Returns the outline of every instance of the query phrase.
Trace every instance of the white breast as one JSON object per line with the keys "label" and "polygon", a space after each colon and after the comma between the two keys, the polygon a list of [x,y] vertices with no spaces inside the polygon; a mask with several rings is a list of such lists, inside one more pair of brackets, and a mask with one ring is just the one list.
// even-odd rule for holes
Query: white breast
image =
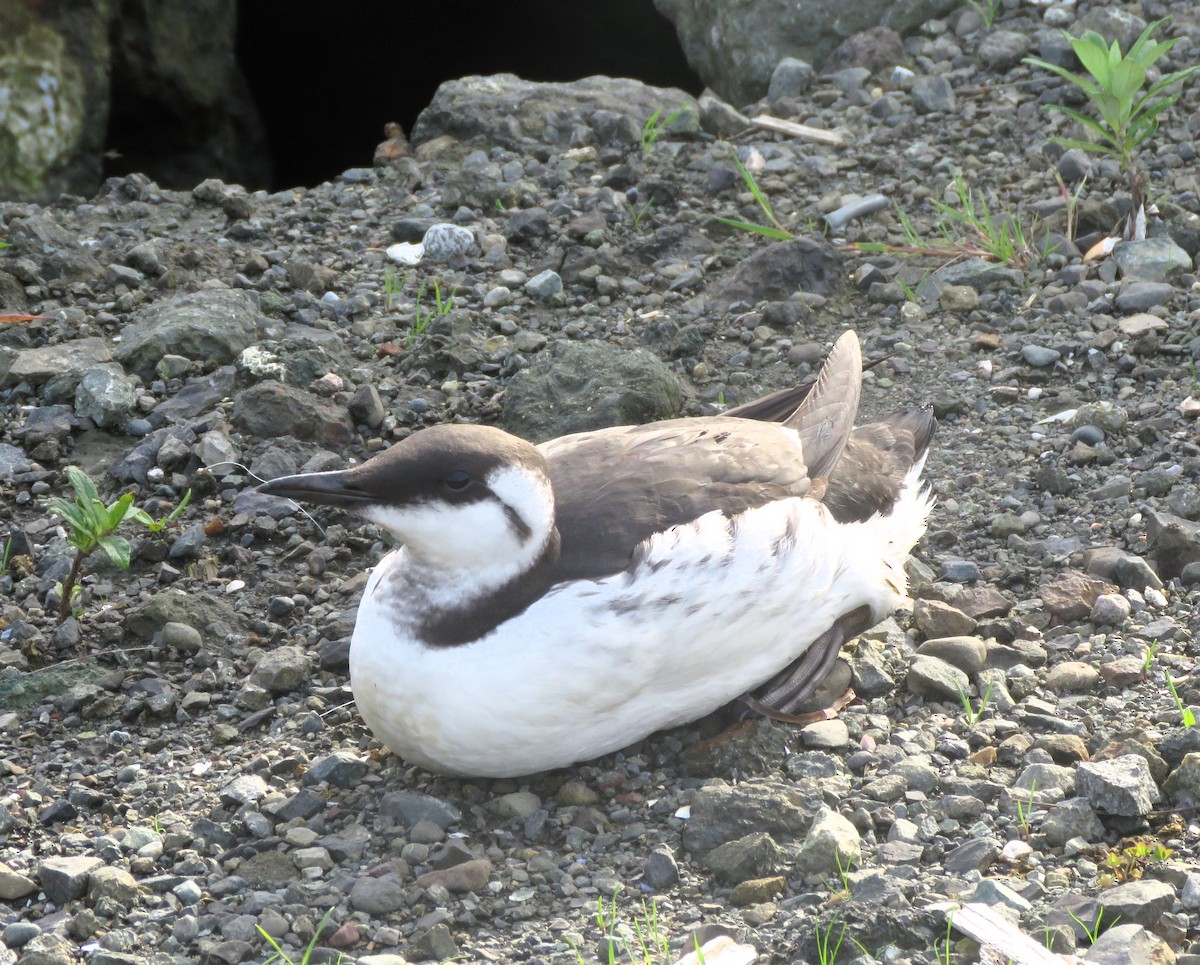
{"label": "white breast", "polygon": [[[799,655],[839,617],[866,604],[880,620],[904,600],[904,558],[923,531],[930,501],[910,486],[890,517],[838,525],[819,502],[787,499],[744,513],[733,527],[718,512],[654,537],[633,580],[624,575],[561,585],[489,635],[470,644],[434,649],[415,641],[395,617],[406,604],[388,592],[388,571],[408,565],[403,549],[386,556],[372,575],[360,606],[350,656],[352,690],[362,715],[377,737],[405,759],[439,772],[476,776],[514,776],[567,765],[617,750],[655,731],[697,719],[770,678]],[[787,531],[797,534],[786,546],[778,542]]]}

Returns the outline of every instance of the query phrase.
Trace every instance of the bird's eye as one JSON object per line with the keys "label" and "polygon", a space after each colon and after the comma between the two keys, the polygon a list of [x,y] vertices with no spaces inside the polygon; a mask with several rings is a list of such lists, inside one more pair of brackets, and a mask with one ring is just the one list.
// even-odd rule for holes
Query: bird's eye
{"label": "bird's eye", "polygon": [[456,491],[460,491],[466,488],[470,484],[471,480],[470,474],[464,470],[455,470],[448,475],[445,480],[446,486],[450,489]]}

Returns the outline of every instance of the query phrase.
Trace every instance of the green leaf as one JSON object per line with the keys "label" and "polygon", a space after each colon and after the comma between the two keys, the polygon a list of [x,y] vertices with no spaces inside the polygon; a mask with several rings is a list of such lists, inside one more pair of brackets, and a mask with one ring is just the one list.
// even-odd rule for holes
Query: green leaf
{"label": "green leaf", "polygon": [[127,517],[153,530],[155,522],[153,518],[146,511],[139,507],[134,506],[130,508]]}
{"label": "green leaf", "polygon": [[718,216],[714,216],[713,219],[734,228],[759,234],[779,240],[789,240],[792,236],[788,231],[775,228]]}
{"label": "green leaf", "polygon": [[1090,95],[1099,91],[1093,82],[1084,77],[1059,66],[1036,58],[1026,57],[1023,62],[1049,71],[1074,84]]}
{"label": "green leaf", "polygon": [[1096,80],[1101,87],[1108,87],[1111,70],[1110,63],[1110,52],[1102,37],[1091,31],[1085,31],[1081,38],[1071,38],[1070,42],[1079,60],[1084,67]]}
{"label": "green leaf", "polygon": [[67,466],[65,472],[70,484],[75,491],[82,505],[87,506],[93,501],[99,501],[99,494],[95,485],[88,475],[76,466]]}
{"label": "green leaf", "polygon": [[1126,114],[1131,107],[1133,95],[1143,86],[1146,78],[1146,72],[1143,66],[1135,61],[1127,59],[1118,64],[1113,71],[1110,87],[1111,94],[1122,106]]}
{"label": "green leaf", "polygon": [[108,507],[106,512],[109,531],[116,529],[127,514],[133,502],[134,498],[133,493],[126,493]]}
{"label": "green leaf", "polygon": [[110,533],[101,536],[98,541],[100,546],[106,553],[115,565],[124,570],[129,567],[131,550],[129,542],[125,538],[115,534]]}

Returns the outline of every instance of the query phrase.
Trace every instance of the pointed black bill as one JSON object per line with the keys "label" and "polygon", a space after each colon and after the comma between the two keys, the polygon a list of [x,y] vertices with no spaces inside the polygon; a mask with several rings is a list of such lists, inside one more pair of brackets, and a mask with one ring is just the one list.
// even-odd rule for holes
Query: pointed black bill
{"label": "pointed black bill", "polygon": [[362,490],[357,484],[349,471],[333,471],[329,472],[298,474],[276,478],[258,486],[256,491],[262,494],[289,498],[298,501],[352,509],[360,507],[367,503],[378,501],[378,497]]}

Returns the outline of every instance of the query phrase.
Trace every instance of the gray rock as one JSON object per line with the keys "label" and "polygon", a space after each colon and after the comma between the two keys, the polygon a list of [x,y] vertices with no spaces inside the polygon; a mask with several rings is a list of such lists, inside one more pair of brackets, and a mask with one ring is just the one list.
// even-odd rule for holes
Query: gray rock
{"label": "gray rock", "polygon": [[444,924],[436,924],[417,938],[412,945],[411,957],[418,961],[428,961],[443,962],[461,957],[461,952],[454,940],[448,926]]}
{"label": "gray rock", "polygon": [[89,902],[94,903],[99,900],[104,899],[114,902],[124,908],[131,908],[136,904],[143,889],[134,876],[124,869],[112,867],[102,867],[92,872],[89,879],[87,894]]}
{"label": "gray rock", "polygon": [[91,874],[105,865],[100,858],[85,856],[48,857],[42,861],[37,870],[38,881],[50,901],[60,906],[71,900],[82,897],[86,893]]}
{"label": "gray rock", "polygon": [[849,734],[845,722],[839,719],[819,721],[806,725],[801,731],[801,739],[805,747],[815,749],[838,750],[846,748],[849,743]]}
{"label": "gray rock", "polygon": [[526,291],[538,298],[547,299],[559,294],[563,291],[563,282],[558,273],[547,268],[529,280],[524,286]]}
{"label": "gray rock", "polygon": [[235,425],[261,438],[268,439],[289,435],[301,439],[315,441],[336,449],[346,449],[354,437],[354,427],[347,411],[339,406],[327,403],[311,393],[269,379],[240,392],[235,397],[231,418]]}
{"label": "gray rock", "polygon": [[348,404],[348,410],[355,419],[371,428],[378,428],[382,423],[386,413],[380,394],[375,386],[369,384],[360,387],[351,398]]}
{"label": "gray rock", "polygon": [[1080,763],[1076,771],[1078,789],[1096,809],[1110,814],[1126,816],[1141,816],[1150,812],[1161,796],[1153,780],[1148,763],[1140,755],[1128,754],[1111,760]]}
{"label": "gray rock", "polygon": [[127,377],[120,365],[108,363],[88,367],[83,372],[76,388],[74,398],[76,415],[82,418],[89,418],[100,428],[116,428],[127,420],[136,402],[136,393],[133,382]]}
{"label": "gray rock", "polygon": [[426,232],[422,240],[424,251],[424,260],[435,263],[460,263],[477,250],[477,246],[474,234],[470,229],[449,223],[433,224]]}
{"label": "gray rock", "polygon": [[981,638],[972,636],[949,636],[927,640],[918,647],[917,654],[934,657],[946,662],[973,677],[985,668],[987,651],[986,644]]}
{"label": "gray rock", "polygon": [[22,382],[40,385],[56,377],[74,374],[77,378],[86,369],[112,361],[112,355],[109,341],[94,336],[40,347],[19,350],[0,382],[0,388]]}
{"label": "gray rock", "polygon": [[1135,241],[1124,241],[1117,244],[1113,251],[1114,259],[1122,278],[1156,282],[1162,281],[1176,274],[1190,272],[1193,266],[1191,257],[1169,235]]}
{"label": "gray rock", "polygon": [[956,638],[968,634],[975,628],[977,621],[960,610],[943,601],[935,599],[918,599],[914,607],[913,620],[918,629],[927,639]]}
{"label": "gray rock", "polygon": [[906,688],[913,694],[930,699],[959,701],[961,693],[970,693],[970,680],[962,670],[936,657],[925,655],[915,656],[909,667],[906,679]]}
{"label": "gray rock", "polygon": [[911,92],[915,109],[920,114],[949,114],[956,110],[956,99],[949,81],[946,77],[939,75],[921,75],[914,81]]}
{"label": "gray rock", "polygon": [[364,777],[368,769],[366,763],[363,759],[349,751],[339,750],[314,762],[304,777],[304,784],[326,782],[338,788],[353,788]]}
{"label": "gray rock", "polygon": [[7,901],[16,901],[36,891],[38,886],[33,880],[4,863],[0,861],[0,900]]}
{"label": "gray rock", "polygon": [[676,88],[655,88],[627,78],[590,77],[570,83],[536,83],[506,73],[486,76],[469,76],[441,83],[429,105],[418,115],[410,140],[415,147],[446,134],[456,139],[464,149],[502,147],[523,153],[533,144],[553,145],[556,150],[578,138],[577,126],[584,125],[594,143],[611,137],[613,114],[630,119],[623,136],[630,148],[636,144],[643,124],[657,109],[666,114],[677,112],[681,106],[689,108],[676,122],[698,126],[699,111],[692,96]]}
{"label": "gray rock", "polygon": [[249,682],[261,687],[276,696],[299,689],[307,683],[311,669],[309,658],[302,649],[292,646],[283,646],[269,651],[263,655],[249,675]]}
{"label": "gray rock", "polygon": [[975,582],[981,578],[979,565],[971,561],[956,559],[948,559],[941,562],[939,569],[939,579],[956,583],[962,583]]}
{"label": "gray rock", "polygon": [[1098,596],[1090,614],[1090,620],[1095,624],[1116,626],[1125,622],[1131,614],[1131,605],[1128,599],[1119,594],[1103,594]]}
{"label": "gray rock", "polygon": [[349,896],[350,904],[355,910],[374,915],[384,915],[394,913],[403,907],[405,902],[403,885],[397,875],[391,874],[378,877],[369,877],[359,878],[351,888]]}
{"label": "gray rock", "polygon": [[27,472],[31,466],[30,460],[24,451],[6,443],[0,443],[0,480],[11,481],[15,474]]}
{"label": "gray rock", "polygon": [[1143,312],[1150,308],[1167,303],[1178,291],[1176,287],[1168,283],[1148,281],[1133,281],[1123,285],[1115,300],[1116,307],[1122,311]]}
{"label": "gray rock", "polygon": [[1051,366],[1061,358],[1061,353],[1056,350],[1046,347],[1031,344],[1023,347],[1021,353],[1022,358],[1031,366],[1038,368]]}
{"label": "gray rock", "polygon": [[815,817],[795,858],[795,867],[803,873],[836,873],[851,866],[858,859],[861,848],[861,836],[853,824],[846,818],[829,808],[822,808]]}
{"label": "gray rock", "polygon": [[704,857],[704,864],[719,880],[729,884],[735,884],[752,879],[764,877],[775,872],[780,858],[780,850],[769,834],[762,832],[754,832],[716,847]]}
{"label": "gray rock", "polygon": [[252,774],[244,774],[236,777],[222,788],[219,793],[222,800],[225,804],[236,807],[257,802],[267,794],[269,789],[265,781],[261,776]]}
{"label": "gray rock", "polygon": [[673,852],[665,845],[658,845],[651,852],[644,863],[642,880],[652,888],[660,891],[670,889],[679,881],[679,869]]}
{"label": "gray rock", "polygon": [[1078,148],[1073,148],[1064,152],[1056,163],[1056,169],[1066,183],[1073,185],[1077,184],[1085,178],[1091,178],[1094,174],[1094,166],[1090,157],[1086,152]]}
{"label": "gray rock", "polygon": [[1089,965],[1174,965],[1176,957],[1170,945],[1161,938],[1139,925],[1122,922],[1106,930],[1088,950],[1085,960]]}
{"label": "gray rock", "polygon": [[990,70],[1002,72],[1016,65],[1029,50],[1031,41],[1027,34],[1009,30],[997,29],[987,33],[979,44],[978,56],[982,64]]}
{"label": "gray rock", "polygon": [[985,878],[978,883],[971,897],[972,901],[991,906],[1000,906],[1012,909],[1023,914],[1033,909],[1032,904],[1002,881]]}
{"label": "gray rock", "polygon": [[814,73],[812,65],[807,62],[794,57],[783,57],[772,72],[766,96],[771,100],[782,98],[795,98],[801,96],[810,86]]}
{"label": "gray rock", "polygon": [[557,341],[547,350],[538,354],[509,384],[504,403],[504,428],[535,443],[568,433],[612,426],[647,422],[679,415],[683,393],[676,375],[656,357],[643,350],[620,349],[599,341],[575,342]]}
{"label": "gray rock", "polygon": [[740,261],[736,268],[711,286],[708,293],[709,302],[718,313],[728,311],[735,303],[751,307],[760,302],[784,302],[797,291],[826,295],[842,286],[841,256],[828,244],[806,238],[794,238],[769,245]]}
{"label": "gray rock", "polygon": [[46,932],[30,939],[22,948],[21,957],[15,961],[20,965],[76,965],[79,961],[77,944],[66,937],[55,932]]}
{"label": "gray rock", "polygon": [[1171,578],[1181,575],[1185,567],[1200,561],[1200,523],[1151,509],[1147,515],[1147,532],[1149,539],[1149,550],[1156,572],[1163,578]]}
{"label": "gray rock", "polygon": [[153,304],[136,323],[123,330],[121,343],[116,354],[117,359],[145,378],[153,377],[155,367],[165,354],[175,354],[212,364],[231,364],[242,351],[258,340],[257,325],[260,313],[254,300],[244,291],[216,289],[179,295]]}
{"label": "gray rock", "polygon": [[999,849],[995,841],[989,838],[968,839],[947,853],[942,860],[943,867],[947,873],[961,876],[971,871],[976,871],[985,875],[997,856]]}
{"label": "gray rock", "polygon": [[849,5],[832,0],[764,0],[751,4],[730,0],[654,0],[659,11],[673,22],[689,64],[708,86],[734,105],[745,105],[766,95],[775,66],[786,56],[800,58],[814,64],[822,63],[846,39],[881,24],[903,33],[954,8],[950,0],[898,4],[889,0],[864,0]]}
{"label": "gray rock", "polygon": [[747,783],[732,787],[718,785],[700,788],[693,798],[690,819],[683,829],[683,844],[689,851],[705,853],[721,844],[757,831],[769,833],[775,838],[794,838],[805,834],[818,807],[813,805],[806,809],[800,794],[782,791],[765,784]]}
{"label": "gray rock", "polygon": [[1108,915],[1113,915],[1111,919],[1153,928],[1165,912],[1170,911],[1176,900],[1176,890],[1167,882],[1155,879],[1144,878],[1114,886],[1102,892],[1099,897]]}
{"label": "gray rock", "polygon": [[17,920],[7,924],[0,933],[0,939],[8,949],[19,949],[35,938],[43,934],[42,929],[34,923]]}
{"label": "gray rock", "polygon": [[1082,798],[1068,798],[1050,809],[1040,824],[1039,829],[1051,847],[1061,847],[1071,840],[1078,838],[1091,842],[1102,840],[1104,832],[1104,826],[1087,800]]}
{"label": "gray rock", "polygon": [[420,821],[429,821],[444,829],[462,820],[461,813],[454,804],[426,794],[405,791],[388,793],[382,798],[379,808],[380,814],[390,818],[403,827],[410,827]]}
{"label": "gray rock", "polygon": [[481,893],[486,888],[492,872],[492,865],[489,860],[480,858],[468,860],[445,868],[436,869],[421,875],[415,880],[420,887],[429,888],[436,885],[444,888],[452,894]]}

